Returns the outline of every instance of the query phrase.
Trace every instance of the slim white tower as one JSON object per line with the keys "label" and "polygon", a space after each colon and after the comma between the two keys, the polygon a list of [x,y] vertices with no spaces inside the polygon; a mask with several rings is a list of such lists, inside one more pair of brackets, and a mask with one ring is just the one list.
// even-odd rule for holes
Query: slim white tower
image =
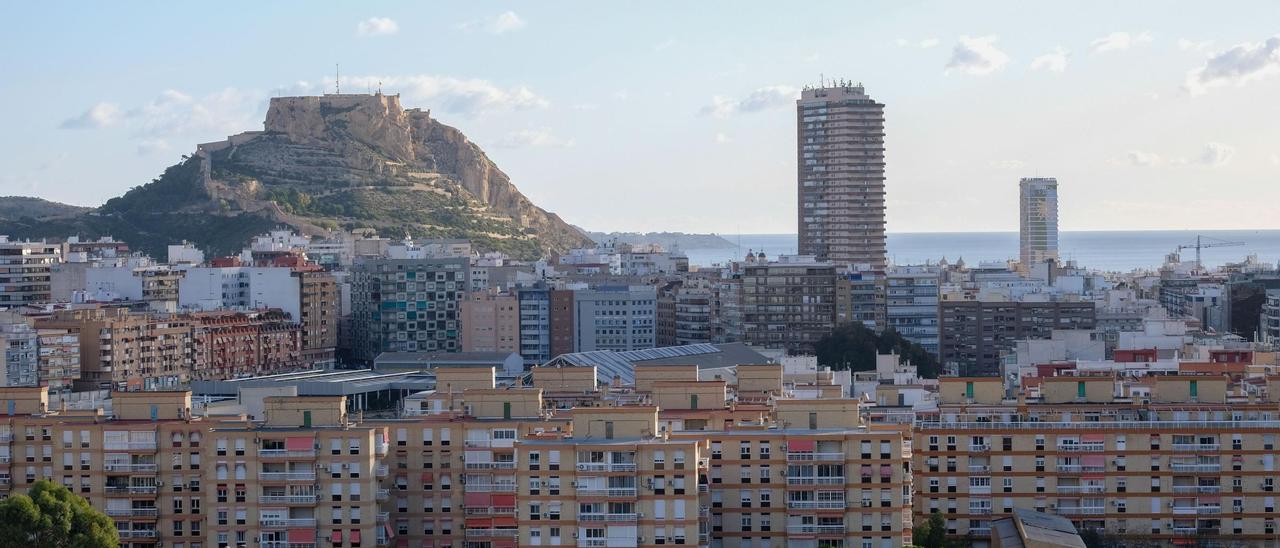
{"label": "slim white tower", "polygon": [[1023,269],[1030,269],[1032,265],[1051,259],[1055,261],[1059,260],[1058,245],[1058,184],[1055,178],[1023,178],[1020,182],[1020,262]]}

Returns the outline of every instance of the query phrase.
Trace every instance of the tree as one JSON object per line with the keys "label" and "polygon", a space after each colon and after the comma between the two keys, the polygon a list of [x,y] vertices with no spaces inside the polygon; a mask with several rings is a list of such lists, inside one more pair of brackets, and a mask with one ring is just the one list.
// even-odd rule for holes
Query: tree
{"label": "tree", "polygon": [[27,546],[33,548],[118,548],[119,536],[113,521],[100,511],[90,506],[87,500],[73,493],[64,486],[47,480],[41,480],[34,483],[28,494],[14,494],[0,502],[0,546]]}
{"label": "tree", "polygon": [[906,339],[892,329],[886,329],[883,333],[877,334],[858,322],[838,328],[815,343],[815,350],[820,364],[829,366],[836,370],[867,371],[875,370],[876,354],[896,352],[901,360],[917,366],[920,377],[936,378],[939,367],[936,357],[919,345]]}
{"label": "tree", "polygon": [[913,530],[913,545],[923,548],[946,548],[948,544],[946,537],[946,523],[941,513],[933,512],[930,516],[927,521],[916,526]]}

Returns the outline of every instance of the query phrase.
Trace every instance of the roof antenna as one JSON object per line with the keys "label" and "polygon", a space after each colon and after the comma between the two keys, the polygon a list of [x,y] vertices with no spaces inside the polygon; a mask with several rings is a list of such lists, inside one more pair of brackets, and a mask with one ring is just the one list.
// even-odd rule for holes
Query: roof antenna
{"label": "roof antenna", "polygon": [[335,63],[335,94],[340,95],[340,65]]}

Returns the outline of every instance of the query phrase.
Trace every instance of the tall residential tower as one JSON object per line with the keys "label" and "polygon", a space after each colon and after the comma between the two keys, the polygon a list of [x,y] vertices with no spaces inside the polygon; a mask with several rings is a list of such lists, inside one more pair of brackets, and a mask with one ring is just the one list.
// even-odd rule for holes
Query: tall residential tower
{"label": "tall residential tower", "polygon": [[885,213],[884,106],[868,96],[861,85],[840,81],[836,86],[804,89],[797,103],[798,147],[798,250],[800,255],[809,255],[841,265],[862,264],[877,270],[886,267]]}
{"label": "tall residential tower", "polygon": [[1023,178],[1020,182],[1020,263],[1022,270],[1030,269],[1032,265],[1051,259],[1058,261],[1058,184],[1055,178]]}

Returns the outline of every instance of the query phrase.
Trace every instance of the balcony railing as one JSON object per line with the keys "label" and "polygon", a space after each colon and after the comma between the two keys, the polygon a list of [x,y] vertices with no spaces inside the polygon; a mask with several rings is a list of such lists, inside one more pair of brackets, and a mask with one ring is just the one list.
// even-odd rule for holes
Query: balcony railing
{"label": "balcony railing", "polygon": [[1139,421],[1075,422],[952,422],[922,421],[916,423],[916,428],[927,430],[1056,430],[1062,429],[1075,430],[1176,430],[1215,428],[1231,430],[1250,429],[1273,429],[1280,428],[1280,420],[1254,420],[1250,421]]}
{"label": "balcony railing", "polygon": [[787,509],[809,510],[824,509],[842,509],[846,508],[847,502],[843,500],[811,501],[812,500],[802,501],[793,501],[789,500],[787,503]]}
{"label": "balcony railing", "polygon": [[845,525],[791,525],[787,527],[787,532],[793,534],[821,534],[844,533],[846,530]]}
{"label": "balcony railing", "polygon": [[157,538],[157,530],[120,530],[118,531],[120,538]]}
{"label": "balcony railing", "polygon": [[260,541],[259,548],[316,548],[316,543],[306,543],[283,541]]}
{"label": "balcony railing", "polygon": [[504,493],[511,492],[515,492],[517,486],[513,483],[493,484],[478,484],[468,483],[465,488],[469,492],[500,492]]}
{"label": "balcony railing", "polygon": [[108,494],[155,494],[159,491],[157,486],[107,486],[104,491]]}
{"label": "balcony railing", "polygon": [[107,463],[103,465],[103,470],[110,472],[156,472],[158,468],[156,464],[152,463]]}
{"label": "balcony railing", "polygon": [[310,495],[263,495],[259,497],[260,504],[314,504],[319,500],[319,496],[315,494]]}
{"label": "balcony railing", "polygon": [[1100,452],[1105,450],[1105,444],[1100,442],[1092,443],[1062,444],[1058,444],[1057,447],[1058,451],[1069,452]]}
{"label": "balcony railing", "polygon": [[375,496],[377,501],[382,502],[389,500],[389,489],[382,488],[384,489],[377,489]]}
{"label": "balcony railing", "polygon": [[581,521],[625,522],[637,521],[637,513],[580,513],[577,518]]}
{"label": "balcony railing", "polygon": [[383,478],[387,477],[389,474],[389,466],[385,464],[379,465],[375,468],[375,473],[376,477]]}
{"label": "balcony railing", "polygon": [[1205,463],[1194,464],[1174,463],[1170,465],[1171,470],[1178,472],[1217,472],[1221,471],[1221,464],[1203,464]]}
{"label": "balcony railing", "polygon": [[314,471],[296,472],[264,472],[259,472],[259,479],[266,481],[313,481],[317,478]]}
{"label": "balcony railing", "polygon": [[990,465],[969,465],[967,469],[971,472],[990,472]]}
{"label": "balcony railing", "polygon": [[155,508],[115,508],[107,507],[106,514],[110,516],[148,517],[158,517],[158,510]]}
{"label": "balcony railing", "polygon": [[787,452],[787,460],[792,461],[845,461],[845,454],[842,452]]}
{"label": "balcony railing", "polygon": [[1069,485],[1059,485],[1057,488],[1057,492],[1067,494],[1076,494],[1083,493],[1087,494],[1096,493],[1101,493],[1105,492],[1105,486],[1099,485],[1077,485],[1073,486]]}
{"label": "balcony railing", "polygon": [[495,515],[515,515],[515,507],[506,506],[508,507],[494,507],[466,508],[463,514],[476,516]]}
{"label": "balcony railing", "polygon": [[132,441],[130,442],[105,442],[103,446],[103,450],[114,451],[142,451],[146,450],[153,451],[157,449],[157,443],[153,441]]}
{"label": "balcony railing", "polygon": [[603,538],[579,538],[576,545],[580,548],[595,548],[607,546],[607,539]]}
{"label": "balcony railing", "polygon": [[518,535],[518,529],[505,529],[483,528],[469,528],[465,530],[465,536],[469,538],[476,537],[505,538],[516,538]]}
{"label": "balcony railing", "polygon": [[1102,472],[1106,470],[1106,466],[1071,464],[1057,464],[1056,467],[1059,472],[1075,473],[1082,472]]}
{"label": "balcony railing", "polygon": [[1105,507],[1059,507],[1056,511],[1057,514],[1062,515],[1101,515],[1105,514]]}
{"label": "balcony railing", "polygon": [[306,527],[315,527],[317,521],[313,518],[260,518],[259,522],[261,527],[268,528]]}
{"label": "balcony railing", "polygon": [[1189,486],[1181,485],[1176,485],[1172,487],[1174,494],[1196,494],[1198,493],[1211,494],[1221,493],[1221,486],[1207,486],[1193,485]]}
{"label": "balcony railing", "polygon": [[990,536],[992,530],[988,527],[970,527],[969,530],[970,534],[974,536]]}
{"label": "balcony railing", "polygon": [[304,450],[270,449],[258,449],[258,455],[262,458],[311,458],[316,456],[316,452],[314,449]]}
{"label": "balcony railing", "polygon": [[579,496],[585,496],[589,497],[593,496],[616,497],[633,497],[637,496],[637,488],[579,488],[577,492]]}
{"label": "balcony railing", "polygon": [[990,444],[970,444],[969,448],[971,452],[985,452],[990,451]]}
{"label": "balcony railing", "polygon": [[791,477],[787,478],[788,485],[841,485],[845,484],[845,476],[819,476],[817,477]]}
{"label": "balcony railing", "polygon": [[1189,443],[1172,443],[1172,449],[1176,451],[1198,452],[1205,451],[1218,451],[1220,446],[1221,445],[1215,443],[1211,444]]}
{"label": "balcony railing", "polygon": [[470,461],[465,463],[465,469],[514,469],[516,464],[514,461]]}

